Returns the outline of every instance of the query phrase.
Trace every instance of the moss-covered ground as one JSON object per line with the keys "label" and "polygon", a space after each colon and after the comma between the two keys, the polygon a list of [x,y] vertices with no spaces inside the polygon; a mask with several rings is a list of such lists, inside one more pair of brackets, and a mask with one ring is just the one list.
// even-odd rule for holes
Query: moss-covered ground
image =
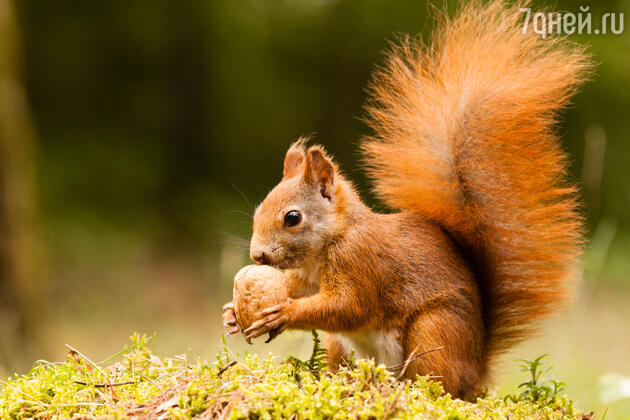
{"label": "moss-covered ground", "polygon": [[188,360],[187,356],[159,357],[151,351],[151,338],[134,334],[131,345],[106,360],[96,363],[77,350],[70,348],[66,362],[37,361],[28,374],[15,376],[0,384],[0,419],[50,419],[74,417],[91,418],[243,418],[266,419],[278,418],[305,419],[381,418],[482,419],[514,419],[531,418],[542,419],[583,418],[566,396],[560,395],[562,383],[553,381],[543,382],[540,360],[523,364],[528,376],[517,394],[504,397],[487,396],[473,403],[455,399],[443,393],[439,383],[420,377],[415,381],[397,381],[394,373],[368,360],[354,359],[334,374],[325,369],[325,352],[319,348],[316,334],[312,358],[304,361],[293,358],[283,360],[270,354],[262,358],[254,354],[235,355],[225,346],[213,362]]}

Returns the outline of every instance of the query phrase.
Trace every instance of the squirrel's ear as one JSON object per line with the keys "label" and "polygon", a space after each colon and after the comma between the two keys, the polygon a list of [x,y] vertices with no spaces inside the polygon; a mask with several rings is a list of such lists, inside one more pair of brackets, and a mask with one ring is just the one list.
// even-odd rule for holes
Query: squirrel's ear
{"label": "squirrel's ear", "polygon": [[307,182],[316,184],[319,188],[321,195],[331,201],[333,197],[334,166],[330,159],[326,155],[322,148],[318,146],[312,146],[307,150],[306,157],[304,178]]}
{"label": "squirrel's ear", "polygon": [[283,179],[287,179],[300,174],[303,172],[305,156],[304,147],[304,139],[300,138],[300,139],[292,144],[288,150],[285,156],[284,163],[283,175]]}

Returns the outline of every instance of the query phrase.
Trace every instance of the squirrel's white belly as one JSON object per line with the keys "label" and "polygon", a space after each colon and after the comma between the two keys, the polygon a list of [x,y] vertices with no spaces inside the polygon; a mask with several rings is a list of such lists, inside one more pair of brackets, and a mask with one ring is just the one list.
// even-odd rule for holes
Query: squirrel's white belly
{"label": "squirrel's white belly", "polygon": [[365,358],[374,358],[377,364],[383,364],[386,366],[392,366],[403,362],[404,358],[404,351],[401,342],[401,333],[396,329],[390,330],[383,330],[363,332],[339,333],[335,335],[343,344],[348,353],[354,349],[356,357]]}

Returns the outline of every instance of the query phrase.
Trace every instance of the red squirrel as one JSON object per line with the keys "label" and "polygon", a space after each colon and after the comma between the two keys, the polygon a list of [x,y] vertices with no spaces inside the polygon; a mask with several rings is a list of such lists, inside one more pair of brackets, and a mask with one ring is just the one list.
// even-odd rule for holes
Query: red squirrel
{"label": "red squirrel", "polygon": [[[460,8],[453,18],[442,17],[429,46],[408,37],[395,46],[371,82],[367,115],[373,134],[363,139],[360,147],[375,192],[395,213],[383,214],[370,210],[322,146],[307,147],[303,139],[293,143],[286,154],[282,180],[255,210],[250,255],[254,261],[284,270],[293,280],[292,299],[260,312],[255,323],[243,332],[247,338],[294,329],[323,329],[331,367],[340,364],[352,349],[390,367],[411,358],[403,376],[435,375],[453,397],[474,398],[487,388],[491,365],[500,353],[531,334],[537,322],[561,305],[579,274],[583,224],[576,187],[567,180],[567,159],[554,128],[559,113],[589,74],[592,61],[584,48],[561,37],[544,38],[523,28],[521,4],[474,1]],[[231,303],[225,305],[224,321],[229,333],[238,332]],[[439,348],[419,358],[412,355]]]}

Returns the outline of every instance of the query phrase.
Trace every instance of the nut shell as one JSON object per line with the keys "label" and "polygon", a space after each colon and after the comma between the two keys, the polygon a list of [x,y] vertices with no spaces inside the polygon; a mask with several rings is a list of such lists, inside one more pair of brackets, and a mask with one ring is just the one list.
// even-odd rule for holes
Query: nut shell
{"label": "nut shell", "polygon": [[236,275],[234,279],[233,300],[235,306],[234,310],[239,327],[242,331],[249,327],[254,321],[255,314],[267,308],[278,304],[287,300],[288,294],[287,286],[284,280],[282,271],[266,265],[249,265],[242,268]]}

